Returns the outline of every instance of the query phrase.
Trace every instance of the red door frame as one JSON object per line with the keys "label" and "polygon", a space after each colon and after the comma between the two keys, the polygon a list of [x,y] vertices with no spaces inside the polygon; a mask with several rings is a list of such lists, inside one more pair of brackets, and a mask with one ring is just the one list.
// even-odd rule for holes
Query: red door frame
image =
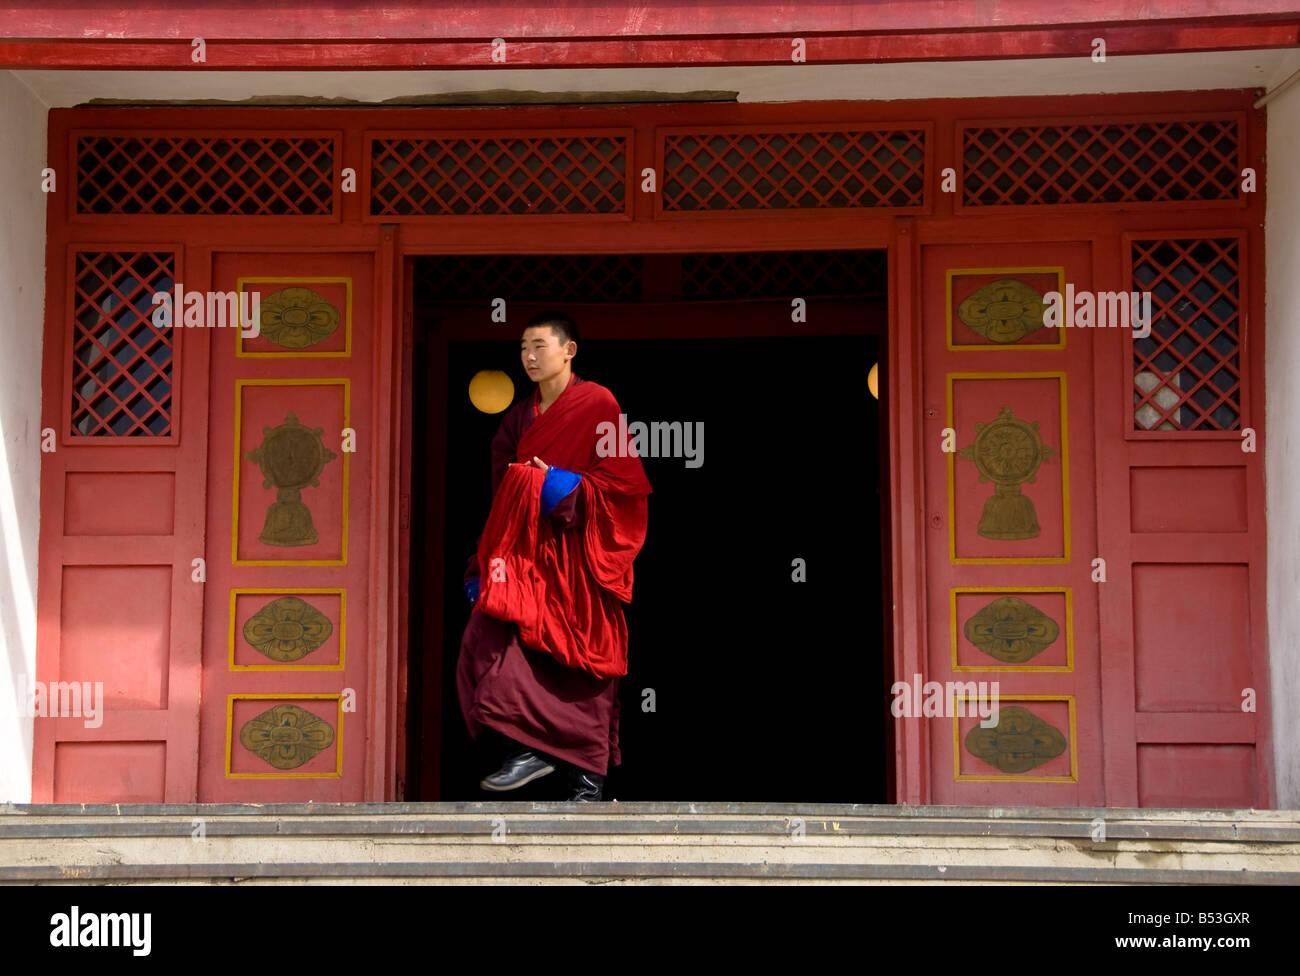
{"label": "red door frame", "polygon": [[[667,126],[768,126],[911,123],[927,130],[926,204],[912,213],[822,211],[660,215],[650,194],[632,192],[627,213],[584,218],[498,217],[381,218],[369,216],[362,193],[340,194],[335,218],[203,217],[87,217],[74,214],[70,192],[49,195],[46,320],[45,425],[61,429],[64,256],[68,247],[173,242],[184,246],[187,263],[214,249],[247,249],[250,228],[264,248],[371,250],[378,256],[375,415],[381,424],[371,471],[384,496],[371,512],[373,612],[368,636],[373,684],[366,799],[395,799],[403,730],[398,718],[406,697],[404,482],[409,454],[404,336],[409,328],[408,257],[425,254],[665,252],[770,249],[884,249],[889,259],[889,351],[890,495],[896,502],[891,535],[895,674],[922,672],[928,641],[922,552],[926,541],[922,462],[929,440],[919,341],[921,252],[926,244],[1069,239],[1092,242],[1097,287],[1122,287],[1121,237],[1125,232],[1188,232],[1211,226],[1239,231],[1246,237],[1251,383],[1250,417],[1263,417],[1263,287],[1262,191],[1244,204],[1156,205],[1088,209],[1049,207],[972,211],[939,190],[940,167],[960,164],[958,125],[964,119],[993,117],[1038,122],[1048,120],[1240,112],[1246,116],[1244,157],[1263,160],[1263,113],[1251,108],[1252,92],[1218,92],[874,103],[704,104],[437,110],[113,108],[57,109],[50,114],[50,163],[61,175],[74,172],[71,129],[338,131],[339,165],[365,173],[366,134],[379,129],[413,131],[617,129],[633,133],[629,171],[656,167],[657,130]],[[1100,629],[1121,647],[1106,662],[1102,693],[1106,739],[1107,803],[1132,803],[1134,728],[1131,691],[1132,604],[1123,586],[1103,589]],[[38,677],[56,663],[59,610],[51,576],[72,552],[62,541],[62,511],[46,504],[42,513]],[[895,747],[896,799],[908,803],[929,803],[931,774],[925,723],[901,727]],[[1098,527],[1102,546],[1125,557],[1131,547],[1117,486],[1123,465],[1098,440]],[[1257,680],[1268,674],[1263,578],[1264,536],[1258,529],[1236,549],[1262,573],[1252,584],[1250,623]],[[1096,371],[1097,416],[1123,427],[1123,369]],[[1258,714],[1262,802],[1271,802],[1272,770],[1266,693]],[[67,451],[43,458],[42,498],[59,499]],[[1262,478],[1252,473],[1252,506],[1262,512]],[[122,456],[132,448],[106,445],[80,449]],[[205,384],[194,378],[184,395],[205,398]],[[54,770],[37,766],[36,782],[49,784]],[[202,517],[185,525],[202,536]],[[187,357],[186,373],[201,360]]]}

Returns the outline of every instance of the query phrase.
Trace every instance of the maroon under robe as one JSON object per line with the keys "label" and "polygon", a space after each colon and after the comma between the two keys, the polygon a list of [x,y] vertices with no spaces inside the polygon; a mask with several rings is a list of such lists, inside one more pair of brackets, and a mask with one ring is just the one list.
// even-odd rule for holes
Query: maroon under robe
{"label": "maroon under robe", "polygon": [[[601,679],[585,671],[563,665],[548,653],[523,646],[516,623],[501,621],[481,611],[472,613],[462,639],[457,671],[457,687],[462,710],[470,735],[477,739],[485,727],[493,728],[508,738],[579,767],[602,775],[621,762],[618,733],[619,716],[618,677]],[[492,443],[492,483],[494,495],[508,464],[516,460],[516,448],[522,434],[537,418],[540,388],[508,410]],[[575,489],[559,501],[548,516],[558,530],[580,529],[584,515],[579,500],[582,492]],[[466,581],[480,575],[477,552],[471,556],[465,575]],[[574,373],[569,386],[584,382]]]}

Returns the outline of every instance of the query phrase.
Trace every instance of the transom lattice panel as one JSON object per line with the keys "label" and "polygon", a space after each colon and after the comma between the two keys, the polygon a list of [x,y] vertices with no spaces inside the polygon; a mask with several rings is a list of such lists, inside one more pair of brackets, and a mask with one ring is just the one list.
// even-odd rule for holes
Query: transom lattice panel
{"label": "transom lattice panel", "polygon": [[627,212],[627,182],[630,133],[602,132],[515,136],[454,133],[425,137],[406,136],[372,137],[370,148],[370,215],[394,217],[468,215],[574,215],[619,214]]}
{"label": "transom lattice panel", "polygon": [[926,128],[824,128],[792,127],[779,130],[710,129],[670,130],[663,133],[660,154],[663,185],[658,204],[662,212],[686,212],[880,208],[909,210],[925,206]]}
{"label": "transom lattice panel", "polygon": [[416,263],[415,300],[420,306],[442,302],[482,301],[494,297],[531,302],[639,302],[647,300],[757,300],[796,297],[881,297],[887,294],[887,263],[885,251],[840,250],[820,251],[721,252],[656,255],[660,290],[653,296],[646,293],[646,258],[638,254],[576,255],[458,255],[421,258]]}
{"label": "transom lattice panel", "polygon": [[796,251],[697,253],[682,255],[682,297],[689,300],[763,299],[797,297],[844,297],[883,296],[887,294],[886,255],[884,251],[841,250],[837,251]]}
{"label": "transom lattice panel", "polygon": [[643,257],[635,254],[570,255],[454,255],[423,258],[416,263],[415,295],[417,304],[444,301],[478,301],[498,297],[511,301],[542,302],[603,302],[640,301],[643,297]]}
{"label": "transom lattice panel", "polygon": [[81,133],[76,136],[76,205],[78,214],[223,215],[246,216],[328,216],[334,213],[335,136],[327,134],[164,134],[130,135]]}
{"label": "transom lattice panel", "polygon": [[1152,293],[1151,335],[1133,341],[1134,393],[1134,431],[1228,431],[1241,429],[1242,380],[1240,240],[1228,238],[1131,240],[1130,245],[1133,290]]}
{"label": "transom lattice panel", "polygon": [[963,205],[968,207],[1238,201],[1242,148],[1241,119],[1231,117],[1205,120],[995,125],[970,124],[961,128]]}
{"label": "transom lattice panel", "polygon": [[176,254],[168,251],[123,252],[79,251],[75,254],[72,312],[71,361],[71,435],[82,437],[166,437],[173,433],[174,383],[174,330],[153,325],[154,293],[171,291],[175,283]]}

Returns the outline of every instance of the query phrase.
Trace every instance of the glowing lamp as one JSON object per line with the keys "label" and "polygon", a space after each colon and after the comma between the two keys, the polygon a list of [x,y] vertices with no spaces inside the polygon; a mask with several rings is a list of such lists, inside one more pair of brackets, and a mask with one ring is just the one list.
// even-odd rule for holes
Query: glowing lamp
{"label": "glowing lamp", "polygon": [[500,413],[510,406],[514,398],[514,385],[507,373],[497,370],[480,370],[471,379],[468,388],[468,392],[471,402],[479,411],[489,414]]}
{"label": "glowing lamp", "polygon": [[869,391],[874,398],[879,399],[878,384],[879,364],[875,363],[871,368],[868,374],[867,381]]}

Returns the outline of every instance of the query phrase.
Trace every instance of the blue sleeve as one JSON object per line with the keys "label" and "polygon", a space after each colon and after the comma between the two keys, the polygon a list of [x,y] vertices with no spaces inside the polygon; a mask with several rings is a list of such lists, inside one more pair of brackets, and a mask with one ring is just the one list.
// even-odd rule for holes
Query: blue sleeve
{"label": "blue sleeve", "polygon": [[581,476],[573,472],[551,466],[546,473],[541,491],[541,508],[543,516],[548,516],[559,502],[576,489],[581,480]]}

